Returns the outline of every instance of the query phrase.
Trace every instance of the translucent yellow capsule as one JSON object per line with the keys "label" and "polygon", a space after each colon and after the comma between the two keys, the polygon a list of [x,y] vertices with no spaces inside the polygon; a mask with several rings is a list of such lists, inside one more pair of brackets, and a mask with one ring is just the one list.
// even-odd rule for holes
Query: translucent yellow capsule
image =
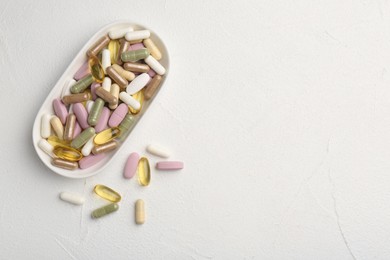
{"label": "translucent yellow capsule", "polygon": [[110,52],[111,64],[115,64],[117,60],[120,46],[119,41],[115,40],[111,40],[108,45],[108,48]]}
{"label": "translucent yellow capsule", "polygon": [[74,162],[77,161],[81,160],[83,157],[83,155],[77,150],[73,148],[60,145],[62,146],[58,146],[54,147],[53,152],[57,157],[65,160]]}
{"label": "translucent yellow capsule", "polygon": [[146,157],[142,157],[139,161],[138,163],[137,170],[138,182],[139,180],[140,185],[144,186],[148,186],[150,182],[151,178],[150,167],[148,159]]}
{"label": "translucent yellow capsule", "polygon": [[54,136],[49,136],[47,139],[47,140],[53,147],[60,146],[68,146],[70,145],[70,141],[63,140],[58,137],[53,135]]}
{"label": "translucent yellow capsule", "polygon": [[94,143],[97,145],[101,145],[107,143],[120,135],[121,131],[119,128],[120,127],[114,127],[105,130],[97,134],[94,139]]}
{"label": "translucent yellow capsule", "polygon": [[98,195],[104,199],[108,200],[112,202],[119,202],[121,199],[121,197],[119,193],[108,187],[104,185],[96,185],[94,189],[94,192]]}
{"label": "translucent yellow capsule", "polygon": [[102,66],[100,61],[99,60],[96,56],[91,56],[89,60],[89,67],[92,75],[95,81],[100,83],[103,81],[104,77],[105,74]]}
{"label": "translucent yellow capsule", "polygon": [[139,109],[135,109],[129,106],[129,109],[130,113],[135,114],[139,113],[142,109],[142,108],[144,101],[144,95],[143,90],[141,90],[139,91],[133,95],[131,96],[135,99],[140,103],[140,107]]}

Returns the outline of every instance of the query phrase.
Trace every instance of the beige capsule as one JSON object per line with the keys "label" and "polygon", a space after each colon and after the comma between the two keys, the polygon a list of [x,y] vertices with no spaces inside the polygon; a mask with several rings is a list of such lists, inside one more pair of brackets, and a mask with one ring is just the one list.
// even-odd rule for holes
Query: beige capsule
{"label": "beige capsule", "polygon": [[111,39],[107,36],[109,35],[106,35],[102,37],[87,51],[87,55],[88,57],[97,56],[102,49],[109,44],[109,43]]}
{"label": "beige capsule", "polygon": [[60,119],[56,116],[52,116],[51,120],[50,118],[50,123],[55,133],[59,139],[63,140],[64,132],[64,128],[62,124]]}
{"label": "beige capsule", "polygon": [[119,96],[120,88],[117,84],[112,84],[110,90],[110,92],[113,96],[117,98],[117,102],[115,103],[110,104],[109,107],[112,110],[117,108],[119,100]]}
{"label": "beige capsule", "polygon": [[78,168],[78,162],[73,162],[58,158],[54,158],[52,161],[52,165],[65,169],[72,170],[74,170]]}
{"label": "beige capsule", "polygon": [[151,56],[152,55],[156,60],[160,60],[162,57],[161,51],[158,48],[153,41],[149,38],[143,41],[143,43],[148,50]]}
{"label": "beige capsule", "polygon": [[129,71],[134,72],[147,73],[150,69],[150,68],[147,64],[137,63],[128,62],[123,65],[124,69]]}
{"label": "beige capsule", "polygon": [[135,74],[130,71],[125,70],[120,66],[116,64],[113,64],[112,66],[116,72],[117,72],[124,78],[129,81],[131,81],[135,78]]}
{"label": "beige capsule", "polygon": [[73,138],[74,131],[76,122],[76,117],[73,113],[69,113],[71,114],[68,114],[65,127],[64,134],[64,135],[63,139],[67,141],[71,141]]}
{"label": "beige capsule", "polygon": [[95,145],[93,149],[92,148],[92,152],[94,155],[111,151],[116,149],[118,146],[119,145],[117,141],[113,140],[109,142],[102,145]]}
{"label": "beige capsule", "polygon": [[162,76],[160,75],[155,75],[146,87],[144,91],[144,98],[147,100],[154,96],[155,92],[156,92],[160,85],[162,80]]}
{"label": "beige capsule", "polygon": [[116,62],[117,64],[122,65],[123,63],[123,61],[121,59],[121,54],[126,51],[127,51],[130,45],[130,43],[124,39],[122,39],[118,42],[120,42],[120,47],[118,52],[118,56]]}
{"label": "beige capsule", "polygon": [[118,99],[109,92],[102,87],[97,87],[95,91],[96,95],[100,97],[105,101],[109,103],[109,105],[113,105],[118,103]]}
{"label": "beige capsule", "polygon": [[136,201],[135,206],[135,220],[136,224],[144,224],[145,222],[145,210],[144,201],[140,199]]}
{"label": "beige capsule", "polygon": [[120,75],[112,66],[106,68],[106,71],[108,75],[113,80],[122,88],[125,88],[128,84],[127,80]]}
{"label": "beige capsule", "polygon": [[142,39],[137,40],[129,41],[130,44],[133,44],[140,43],[144,40]]}
{"label": "beige capsule", "polygon": [[64,96],[62,100],[65,105],[67,105],[77,103],[81,103],[90,99],[89,94],[85,92],[82,93],[74,94]]}

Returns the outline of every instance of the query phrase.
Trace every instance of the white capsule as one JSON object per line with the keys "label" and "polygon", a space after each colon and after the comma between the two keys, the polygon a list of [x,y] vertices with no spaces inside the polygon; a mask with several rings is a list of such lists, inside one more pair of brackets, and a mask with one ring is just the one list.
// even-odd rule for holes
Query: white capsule
{"label": "white capsule", "polygon": [[102,84],[103,89],[104,89],[109,92],[110,92],[111,84],[112,83],[111,78],[107,77],[105,77]]}
{"label": "white capsule", "polygon": [[138,30],[140,31],[135,31],[129,32],[125,34],[125,37],[127,41],[132,41],[145,39],[150,37],[150,31],[148,30]]}
{"label": "white capsule", "polygon": [[152,154],[163,158],[168,158],[170,155],[169,151],[168,151],[164,148],[160,146],[151,144],[146,147],[146,149],[147,151]]}
{"label": "white capsule", "polygon": [[[118,99],[119,97],[120,88],[119,85],[115,84],[112,84],[111,87],[110,93]],[[117,108],[118,104],[118,101],[117,103],[109,105],[109,108],[113,110],[113,109]]]}
{"label": "white capsule", "polygon": [[64,86],[62,90],[61,97],[61,99],[65,96],[73,94],[70,92],[70,89],[76,82],[77,81],[72,78],[65,82]]}
{"label": "white capsule", "polygon": [[48,138],[51,134],[51,126],[50,122],[51,116],[50,114],[43,114],[41,120],[41,137],[44,138]]}
{"label": "white capsule", "polygon": [[75,205],[80,205],[84,204],[85,200],[83,196],[79,194],[68,192],[64,192],[60,193],[60,199],[64,201],[68,202]]}
{"label": "white capsule", "polygon": [[41,149],[43,151],[51,157],[53,158],[54,156],[53,151],[54,147],[45,139],[41,139],[38,143],[38,145]]}
{"label": "white capsule", "polygon": [[94,137],[91,137],[83,147],[81,151],[83,155],[83,156],[87,156],[90,155],[91,152],[94,146],[94,142],[93,141],[96,135],[92,136]]}
{"label": "white capsule", "polygon": [[102,52],[102,67],[104,71],[105,74],[107,74],[106,72],[106,68],[110,66],[111,66],[111,60],[110,51],[108,49],[104,49]]}
{"label": "white capsule", "polygon": [[153,56],[149,55],[148,57],[144,59],[145,63],[147,63],[156,73],[160,75],[164,75],[166,71],[165,69]]}
{"label": "white capsule", "polygon": [[91,110],[94,103],[94,101],[90,100],[88,100],[86,104],[86,108],[88,112],[89,114]]}
{"label": "white capsule", "polygon": [[150,80],[151,79],[149,75],[147,73],[143,73],[138,76],[132,81],[131,81],[129,85],[127,86],[126,91],[128,94],[132,95],[136,93],[146,86],[146,85]]}
{"label": "white capsule", "polygon": [[114,39],[119,39],[124,37],[126,33],[131,32],[134,30],[133,27],[128,27],[124,28],[116,29],[110,31],[108,34],[110,38],[111,39],[116,40]]}
{"label": "white capsule", "polygon": [[140,109],[140,103],[130,95],[127,93],[123,91],[119,94],[120,101],[121,100],[129,106],[136,110]]}

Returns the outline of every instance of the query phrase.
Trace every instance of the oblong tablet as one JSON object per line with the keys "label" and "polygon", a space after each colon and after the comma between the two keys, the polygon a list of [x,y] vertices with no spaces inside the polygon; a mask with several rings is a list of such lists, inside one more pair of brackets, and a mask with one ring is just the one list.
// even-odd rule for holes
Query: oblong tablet
{"label": "oblong tablet", "polygon": [[136,173],[138,164],[140,157],[138,153],[133,152],[133,153],[130,154],[127,160],[124,171],[124,178],[128,179],[132,178],[135,174]]}
{"label": "oblong tablet", "polygon": [[180,161],[161,161],[156,163],[156,169],[161,170],[178,170],[183,169],[184,165],[184,163]]}

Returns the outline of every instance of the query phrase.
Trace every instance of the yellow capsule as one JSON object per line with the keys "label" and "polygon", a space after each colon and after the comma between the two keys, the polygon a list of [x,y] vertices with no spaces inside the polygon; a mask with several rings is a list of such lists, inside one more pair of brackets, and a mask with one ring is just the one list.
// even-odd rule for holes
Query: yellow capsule
{"label": "yellow capsule", "polygon": [[59,137],[52,135],[54,136],[49,136],[47,139],[47,140],[53,147],[60,146],[68,146],[70,145],[70,141],[67,141],[59,138]]}
{"label": "yellow capsule", "polygon": [[139,180],[140,185],[144,186],[148,186],[150,182],[151,178],[150,167],[148,159],[146,157],[142,157],[139,161],[138,163],[137,170],[138,182]]}
{"label": "yellow capsule", "polygon": [[128,105],[130,113],[135,114],[139,113],[142,109],[142,108],[144,101],[144,95],[143,90],[141,90],[139,91],[133,95],[131,96],[135,99],[140,103],[140,105],[139,109],[135,109],[129,106]]}
{"label": "yellow capsule", "polygon": [[91,56],[89,60],[89,67],[92,75],[95,81],[100,83],[103,82],[103,81],[105,74],[102,66],[100,61],[99,60],[96,56]]}
{"label": "yellow capsule", "polygon": [[108,45],[108,50],[109,48],[110,54],[111,64],[115,64],[117,60],[118,55],[120,46],[119,41],[115,40],[111,40]]}
{"label": "yellow capsule", "polygon": [[117,127],[113,127],[105,130],[97,134],[94,139],[94,143],[97,145],[101,145],[107,143],[120,135],[121,130]]}
{"label": "yellow capsule", "polygon": [[83,157],[83,155],[77,150],[73,148],[60,145],[62,146],[55,146],[53,150],[53,153],[59,158],[69,161],[73,162],[81,160]]}
{"label": "yellow capsule", "polygon": [[104,199],[108,200],[112,202],[119,202],[121,199],[121,197],[119,193],[108,187],[104,185],[96,185],[94,189],[94,192],[98,195]]}

